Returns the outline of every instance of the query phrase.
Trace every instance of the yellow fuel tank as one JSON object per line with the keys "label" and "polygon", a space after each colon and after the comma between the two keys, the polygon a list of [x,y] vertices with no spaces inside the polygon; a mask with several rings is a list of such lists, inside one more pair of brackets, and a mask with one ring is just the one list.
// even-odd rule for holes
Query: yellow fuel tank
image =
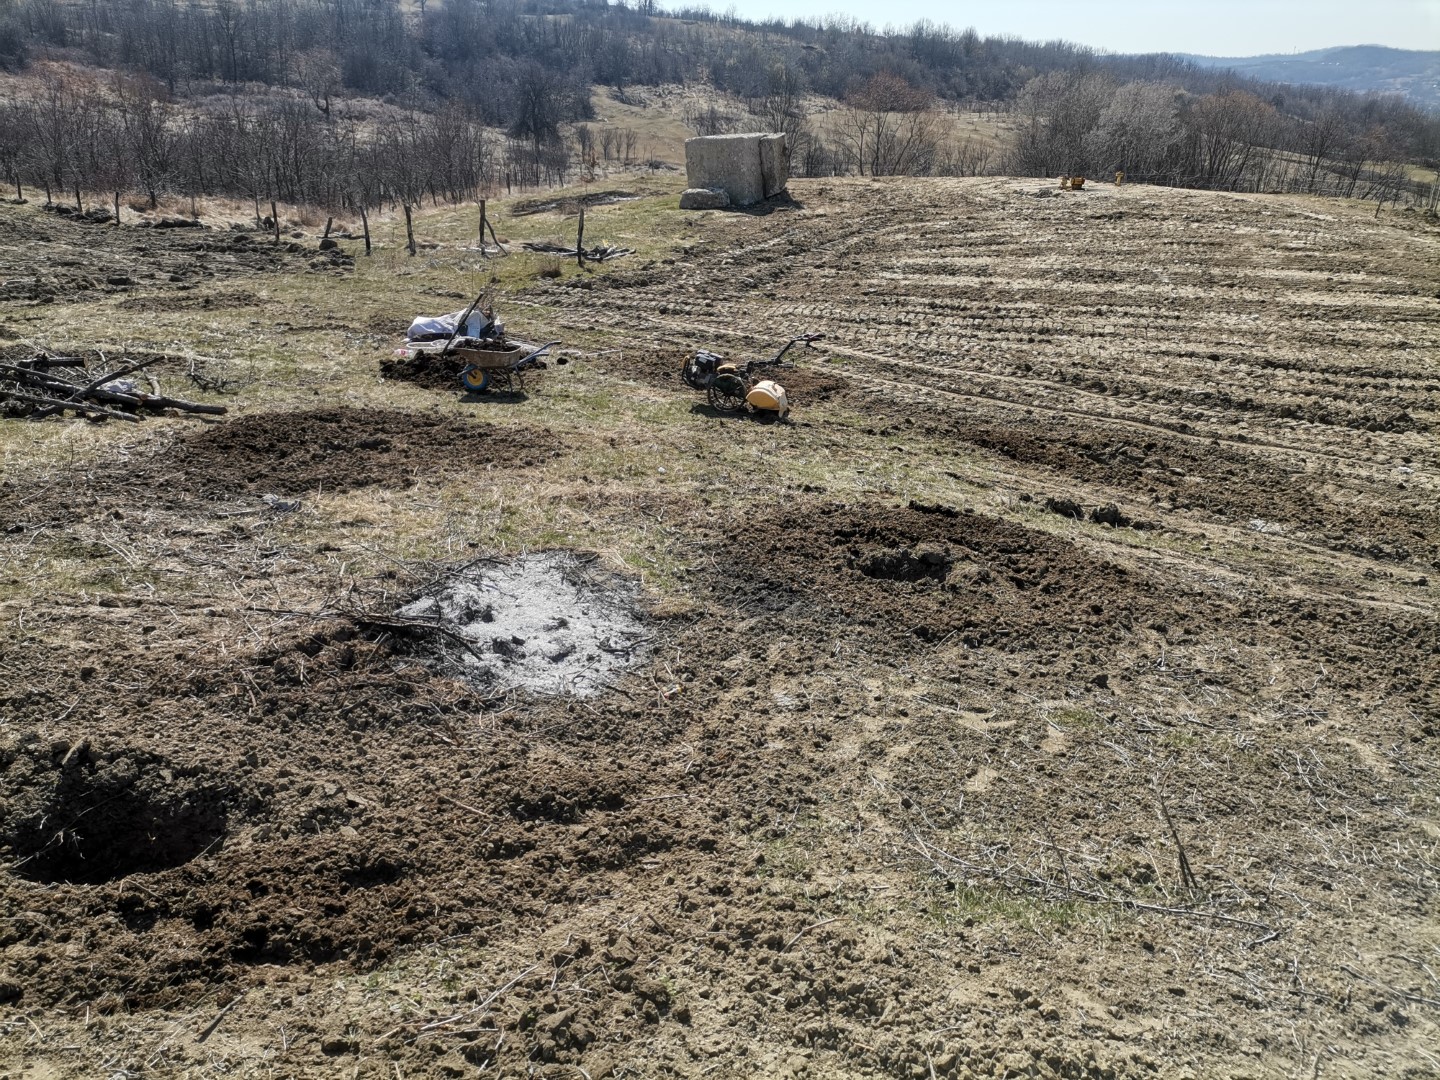
{"label": "yellow fuel tank", "polygon": [[762,380],[754,384],[746,398],[747,402],[757,410],[776,412],[782,416],[788,415],[789,408],[787,395],[783,387],[772,380]]}

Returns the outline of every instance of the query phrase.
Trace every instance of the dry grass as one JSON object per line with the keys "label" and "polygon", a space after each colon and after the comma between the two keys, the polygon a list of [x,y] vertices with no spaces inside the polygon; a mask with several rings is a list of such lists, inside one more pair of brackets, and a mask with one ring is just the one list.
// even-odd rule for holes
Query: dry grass
{"label": "dry grass", "polygon": [[[187,305],[143,311],[112,295],[7,312],[7,319],[39,317],[57,342],[84,343],[98,319],[113,339],[155,346],[173,342],[254,365],[254,381],[232,400],[236,416],[336,404],[480,419],[511,432],[544,427],[562,450],[522,471],[418,474],[410,486],[309,494],[293,514],[260,513],[253,498],[176,513],[147,508],[5,538],[0,597],[17,614],[48,595],[91,606],[123,595],[197,607],[317,611],[399,572],[552,546],[581,547],[641,577],[659,611],[705,615],[703,575],[719,536],[748,544],[747,525],[798,499],[895,508],[913,499],[1004,518],[1144,581],[1168,582],[1179,605],[1245,592],[1273,608],[1357,591],[1399,604],[1403,590],[1361,579],[1362,562],[1182,510],[1153,532],[1114,529],[1049,514],[1029,492],[1113,499],[1107,487],[982,451],[963,437],[932,436],[868,396],[798,404],[792,424],[726,423],[696,411],[698,395],[654,375],[700,339],[747,354],[789,320],[822,318],[843,328],[835,352],[807,356],[805,366],[854,379],[909,371],[913,388],[942,384],[942,370],[898,365],[959,363],[960,350],[927,335],[971,331],[971,313],[925,307],[924,290],[965,289],[971,251],[933,233],[949,264],[896,267],[913,218],[953,204],[1026,236],[1025,215],[1061,211],[1005,181],[796,184],[803,207],[769,219],[712,214],[701,229],[674,207],[678,180],[637,182],[640,199],[587,211],[587,236],[638,249],[627,260],[540,280],[550,257],[523,253],[488,261],[472,248],[473,207],[427,208],[418,221],[422,255],[406,257],[395,221],[377,225],[377,252],[347,275],[257,274],[241,283],[259,302],[236,303],[234,283],[205,282],[184,293]],[[1150,876],[1134,896],[1174,905],[1203,902],[1181,894],[1144,783],[1189,772],[1207,792],[1244,768],[1257,801],[1280,789],[1269,743],[1310,748],[1308,729],[1281,734],[1285,708],[1332,708],[1303,648],[1278,638],[1170,643],[1141,626],[1106,663],[1138,673],[1120,694],[1093,689],[1083,643],[1057,656],[938,642],[932,650],[867,656],[905,623],[820,651],[811,626],[735,611],[737,649],[760,645],[753,667],[803,657],[772,689],[816,703],[801,719],[778,708],[771,686],[697,691],[693,728],[653,740],[677,761],[640,800],[666,809],[713,729],[742,736],[742,796],[770,768],[798,790],[771,830],[718,829],[754,860],[753,880],[792,901],[775,919],[787,945],[761,988],[790,956],[860,985],[896,972],[918,984],[882,1023],[883,1001],[853,1023],[868,1036],[894,1024],[930,1052],[945,1013],[1030,1015],[1005,987],[1036,985],[1064,1014],[1033,1025],[1077,1046],[1112,998],[1221,1072],[1240,1058],[1186,1027],[1199,1009],[1268,1031],[1289,1016],[1290,955],[1249,950],[1204,927],[1077,899],[1068,878],[1139,869]],[[504,986],[538,949],[555,956],[571,937],[640,926],[642,910],[669,936],[675,899],[638,865],[623,884],[659,898],[606,893],[479,942],[418,944],[360,977],[342,967],[285,973],[300,992],[273,1006],[247,998],[205,1049],[236,1068],[259,1043],[292,1070],[271,1020],[363,1033],[367,1055],[382,1031],[468,1008],[449,997],[463,985]],[[414,314],[458,308],[493,278],[501,312],[517,337],[564,338],[564,355],[523,402],[462,402],[454,395],[379,380],[376,367]],[[100,460],[141,455],[194,425],[175,418],[129,428],[62,422],[0,425],[6,479],[65,478]],[[987,368],[1008,349],[1040,362],[1060,347],[1137,374],[1095,344],[1138,333],[1130,320],[1095,338],[1082,284],[1056,299],[1074,308],[1066,343],[1036,342],[1025,317],[991,329],[952,383],[963,392],[1010,373]],[[1238,813],[1231,833],[1189,806],[1186,839],[1210,863],[1264,882],[1270,839],[1290,850],[1309,843],[1274,804]],[[736,1036],[751,971],[722,975],[724,1020],[694,991],[718,978],[664,958],[654,968],[694,1010],[696,1027],[660,1024],[661,1037],[687,1041],[707,1021],[727,1040],[792,1049],[788,1034],[764,1026],[790,1015],[762,993],[752,1035]],[[1186,212],[1227,230],[1252,202],[1142,189],[1123,193],[1163,223]],[[507,243],[569,235],[574,220],[562,210],[515,217],[510,199],[489,204]],[[808,248],[785,282],[745,285],[770,240],[807,228]],[[986,258],[1023,261],[981,284],[1032,299],[1050,273],[1018,242]],[[34,1022],[98,1053],[99,1036],[57,1009]],[[839,228],[855,214],[885,209],[861,255]],[[656,279],[633,289],[581,290],[576,282],[644,271]],[[153,1049],[172,1017],[155,1011],[125,1018]],[[1131,820],[1105,835],[1090,816],[1118,798]],[[1097,224],[1042,222],[1076,244],[1094,245]],[[1065,803],[1100,771],[1117,777],[1100,800]],[[1145,1047],[1150,1033],[1117,1025],[1107,1053]],[[712,939],[704,922],[678,930],[686,956]],[[820,1049],[810,1075],[859,1075]],[[1019,1027],[986,1041],[1039,1047],[1045,1037]],[[682,801],[704,809],[724,787],[707,781]],[[1342,828],[1391,814],[1355,803]],[[841,928],[859,939],[849,960],[826,934]],[[1187,333],[1221,333],[1205,313],[1186,316]],[[1327,1018],[1300,1023],[1301,1037],[1331,1039]],[[1017,676],[1039,662],[1055,670],[1040,687]],[[1368,213],[1338,208],[1356,229],[1373,229]],[[530,744],[552,753],[560,740],[526,731]],[[895,191],[913,193],[914,206],[884,209]],[[861,290],[908,275],[882,298]],[[944,857],[982,847],[967,869]],[[1142,282],[1132,304],[1164,302]],[[795,771],[819,761],[825,770],[801,784]],[[1312,206],[1309,200],[1271,200],[1266,210]],[[1189,996],[1176,1004],[1162,988],[1181,981]],[[891,298],[914,317],[886,321]],[[933,405],[914,414],[941,423],[948,415]],[[1158,245],[1148,257],[1168,268],[1173,258]],[[609,993],[598,976],[585,997]],[[318,1055],[316,1038],[292,1053]],[[402,733],[408,754],[421,729]]]}

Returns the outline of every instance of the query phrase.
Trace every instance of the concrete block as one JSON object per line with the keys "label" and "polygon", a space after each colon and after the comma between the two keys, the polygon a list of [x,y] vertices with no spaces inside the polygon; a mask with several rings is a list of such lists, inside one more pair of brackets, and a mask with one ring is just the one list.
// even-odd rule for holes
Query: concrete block
{"label": "concrete block", "polygon": [[788,183],[789,154],[785,135],[780,133],[762,135],[759,144],[763,193],[765,198],[771,198],[785,191]]}
{"label": "concrete block", "polygon": [[686,159],[688,184],[690,188],[721,189],[728,193],[731,203],[740,207],[757,203],[765,197],[760,161],[760,134],[737,134],[691,138],[686,141]]}
{"label": "concrete block", "polygon": [[725,190],[717,188],[690,188],[681,193],[679,205],[681,209],[693,210],[722,209],[729,207],[731,203],[730,197]]}

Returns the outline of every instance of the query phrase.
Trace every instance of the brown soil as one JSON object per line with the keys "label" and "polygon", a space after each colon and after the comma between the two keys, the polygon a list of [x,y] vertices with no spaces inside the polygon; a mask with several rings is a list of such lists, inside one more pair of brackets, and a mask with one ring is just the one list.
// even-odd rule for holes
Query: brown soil
{"label": "brown soil", "polygon": [[461,389],[460,373],[467,363],[455,355],[439,357],[421,354],[413,357],[391,357],[380,362],[381,378],[409,382],[427,389],[456,392]]}
{"label": "brown soil", "polygon": [[336,408],[242,417],[183,437],[139,471],[148,478],[182,490],[211,496],[262,491],[289,496],[321,491],[346,491],[369,486],[407,487],[422,476],[460,473],[479,467],[519,468],[532,465],[554,451],[559,443],[546,431],[517,431],[459,419],[404,411]]}
{"label": "brown soil", "polygon": [[853,384],[843,376],[822,370],[816,370],[800,360],[794,369],[784,369],[774,373],[774,378],[784,386],[792,403],[815,404],[843,399],[852,390]]}
{"label": "brown soil", "polygon": [[[1435,802],[1440,764],[1440,617],[1433,598],[1440,535],[1437,237],[1341,204],[1121,188],[1036,200],[1029,181],[797,181],[798,207],[765,217],[726,215],[688,239],[671,274],[566,293],[564,330],[626,326],[636,347],[591,353],[571,371],[648,417],[647,428],[557,411],[563,435],[426,414],[338,408],[240,416],[46,479],[18,470],[0,484],[0,912],[0,1058],[19,1075],[636,1076],[1045,1078],[1431,1076],[1440,1033]],[[554,546],[591,523],[643,572],[648,661],[589,699],[480,691],[441,673],[457,642],[394,614],[471,559],[502,556],[455,526],[453,564],[400,565],[383,536],[370,571],[354,569],[374,533],[318,535],[303,514],[231,520],[215,499],[346,490],[456,509],[428,480],[479,468],[505,499],[545,513],[519,545]],[[687,349],[756,357],[791,326],[832,335],[784,379],[796,411],[792,425],[726,424],[663,404]],[[38,550],[110,574],[37,596],[20,577]],[[616,459],[584,460],[585,427]]]}
{"label": "brown soil", "polygon": [[[392,357],[380,361],[380,374],[383,379],[409,382],[426,389],[449,392],[464,392],[460,379],[460,373],[468,362],[464,357],[453,355],[438,357],[423,354],[411,357]],[[533,365],[518,374],[527,394],[543,386],[545,366],[553,361],[540,361],[541,366]],[[501,346],[484,346],[490,351],[504,351],[512,347],[508,344]],[[503,398],[517,392],[486,391]]]}
{"label": "brown soil", "polygon": [[137,288],[183,291],[208,281],[258,273],[293,272],[307,269],[346,269],[354,260],[335,252],[319,253],[291,241],[274,246],[258,234],[231,231],[142,229],[96,225],[19,210],[0,216],[0,301],[15,305],[51,303],[80,295],[124,293]]}
{"label": "brown soil", "polygon": [[552,457],[560,443],[546,430],[516,430],[455,418],[398,410],[335,408],[310,411],[256,414],[219,421],[179,436],[153,452],[116,467],[100,466],[89,472],[0,485],[0,506],[23,521],[69,520],[85,512],[85,505],[183,504],[193,499],[216,500],[265,495],[286,498],[380,486],[403,490],[419,481],[481,469],[520,469]]}
{"label": "brown soil", "polygon": [[581,203],[587,207],[602,206],[626,201],[640,197],[630,192],[618,190],[592,191],[577,197],[564,199],[534,198],[516,200],[509,205],[509,213],[514,216],[525,216],[541,213],[558,212],[572,214],[577,213]]}

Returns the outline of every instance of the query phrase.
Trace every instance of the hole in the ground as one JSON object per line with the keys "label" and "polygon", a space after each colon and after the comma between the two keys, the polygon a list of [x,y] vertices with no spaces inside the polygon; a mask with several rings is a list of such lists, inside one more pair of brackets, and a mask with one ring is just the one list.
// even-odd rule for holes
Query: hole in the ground
{"label": "hole in the ground", "polygon": [[946,579],[953,561],[948,551],[937,549],[919,549],[902,548],[863,552],[852,558],[852,566],[865,576],[876,579],[909,582],[928,580],[942,581]]}
{"label": "hole in the ground", "polygon": [[112,763],[89,764],[60,773],[48,797],[26,798],[23,792],[0,837],[14,873],[30,880],[45,883],[97,884],[140,873],[161,871],[182,865],[219,844],[225,833],[229,788],[178,777],[154,761],[139,765],[131,758]]}

